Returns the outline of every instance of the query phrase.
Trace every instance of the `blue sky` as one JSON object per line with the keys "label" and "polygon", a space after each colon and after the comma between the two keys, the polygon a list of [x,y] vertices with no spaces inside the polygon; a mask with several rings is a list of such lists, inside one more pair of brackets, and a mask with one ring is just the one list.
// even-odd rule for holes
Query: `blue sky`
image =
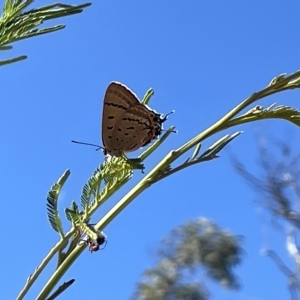
{"label": "blue sky", "polygon": [[[101,144],[100,127],[103,95],[109,82],[115,80],[126,84],[141,98],[149,87],[154,88],[155,94],[149,105],[163,114],[175,110],[164,126],[175,125],[179,133],[172,135],[146,162],[146,173],[171,150],[175,149],[211,125],[246,97],[266,86],[273,77],[285,72],[290,73],[300,69],[300,3],[279,1],[96,1],[81,14],[53,21],[44,25],[63,23],[68,26],[62,31],[15,43],[13,51],[1,52],[1,59],[27,54],[27,60],[1,68],[1,89],[2,93],[0,127],[0,157],[2,204],[1,228],[3,237],[0,253],[2,260],[2,299],[15,299],[29,275],[58,240],[56,233],[50,228],[46,215],[46,193],[67,167],[72,172],[62,192],[59,204],[61,212],[74,200],[78,202],[83,185],[104,158],[100,151],[70,143],[72,139]],[[263,217],[254,202],[256,196],[235,172],[230,162],[230,154],[234,154],[252,171],[258,171],[257,136],[284,138],[288,135],[292,146],[297,147],[300,134],[299,128],[286,122],[269,120],[235,128],[244,132],[223,151],[219,159],[187,169],[156,184],[142,194],[113,221],[105,230],[109,240],[106,250],[91,254],[86,250],[64,277],[65,281],[75,277],[76,282],[60,299],[77,299],[78,295],[84,295],[86,299],[129,299],[143,270],[155,264],[153,254],[161,239],[173,228],[189,220],[202,216],[211,219],[234,234],[244,236],[243,243],[246,251],[242,265],[236,269],[243,288],[237,292],[224,291],[218,285],[208,282],[213,299],[261,300],[289,298],[285,278],[271,261],[260,254],[260,249],[266,244],[284,257],[284,234],[273,232],[267,218]],[[272,96],[258,103],[265,106],[275,102],[300,108],[299,91],[292,91]],[[93,221],[97,221],[144,175],[137,171],[131,181],[94,215]],[[32,289],[27,298],[33,300],[54,269],[53,263]],[[47,5],[48,1],[36,0],[33,7]],[[203,149],[218,139],[219,135],[203,144]],[[65,231],[69,229],[69,222],[64,222]],[[236,130],[231,128],[223,134],[232,133]],[[70,4],[81,4],[79,0],[73,0]],[[140,151],[128,156],[136,157]],[[287,258],[286,262],[291,265],[292,261]]]}

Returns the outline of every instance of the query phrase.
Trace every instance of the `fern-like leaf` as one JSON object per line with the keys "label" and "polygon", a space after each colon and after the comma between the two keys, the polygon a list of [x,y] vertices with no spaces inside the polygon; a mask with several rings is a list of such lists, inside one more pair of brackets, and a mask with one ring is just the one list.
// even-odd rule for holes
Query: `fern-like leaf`
{"label": "fern-like leaf", "polygon": [[287,120],[300,127],[300,111],[294,108],[287,106],[280,105],[276,107],[273,106],[276,104],[272,104],[272,105],[265,109],[262,113],[262,117],[267,118],[279,118]]}
{"label": "fern-like leaf", "polygon": [[[50,5],[27,11],[24,11],[34,0],[6,0],[3,6],[3,13],[0,19],[0,47],[3,48],[3,46],[22,39],[31,37],[56,31],[64,28],[64,25],[59,25],[43,28],[38,28],[44,21],[52,19],[80,13],[88,6],[92,4],[90,3],[75,6],[69,5],[65,5],[57,3]],[[21,57],[24,58],[24,56],[8,60],[0,61],[0,66],[2,65],[20,60]]]}
{"label": "fern-like leaf", "polygon": [[[113,158],[108,162],[103,163],[100,167],[94,174],[97,179],[98,184],[96,193],[88,208],[89,213],[97,208],[103,203],[115,192],[129,180],[132,176],[133,172],[132,165],[122,158]],[[100,178],[103,179],[104,185],[99,192],[100,182]]]}
{"label": "fern-like leaf", "polygon": [[92,196],[95,198],[98,192],[99,187],[103,178],[100,170],[97,168],[95,172],[93,174],[89,179],[87,183],[84,185],[81,196],[81,206],[84,211],[86,211],[89,205]]}
{"label": "fern-like leaf", "polygon": [[263,108],[261,105],[256,106],[250,110],[243,114],[233,119],[228,121],[224,127],[224,128],[228,128],[234,126],[240,125],[245,123],[267,119],[284,119],[291,122],[296,125],[300,127],[300,111],[294,108],[287,106],[280,105],[275,107],[275,102],[267,108]]}
{"label": "fern-like leaf", "polygon": [[64,236],[63,231],[61,220],[59,216],[57,206],[59,194],[61,189],[63,185],[66,181],[70,174],[70,170],[66,170],[64,173],[54,185],[53,185],[48,193],[47,198],[47,211],[48,219],[52,228],[57,232],[59,233],[62,238]]}
{"label": "fern-like leaf", "polygon": [[71,222],[72,222],[72,219],[69,213],[74,213],[78,214],[80,213],[78,209],[78,204],[77,206],[76,202],[72,201],[70,208],[65,208],[65,214],[67,219]]}
{"label": "fern-like leaf", "polygon": [[68,212],[70,218],[71,218],[73,225],[79,229],[80,229],[81,234],[84,233],[91,237],[93,239],[97,239],[97,233],[90,228],[85,220],[83,220],[82,216],[80,213],[70,210]]}

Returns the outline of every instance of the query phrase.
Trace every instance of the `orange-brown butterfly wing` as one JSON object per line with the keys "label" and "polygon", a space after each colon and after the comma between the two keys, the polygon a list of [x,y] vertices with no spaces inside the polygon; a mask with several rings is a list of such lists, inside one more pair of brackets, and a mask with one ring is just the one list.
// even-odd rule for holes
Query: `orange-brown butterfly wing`
{"label": "orange-brown butterfly wing", "polygon": [[136,95],[125,86],[120,83],[116,82],[111,82],[108,87],[105,94],[104,99],[103,105],[102,124],[102,139],[103,145],[107,152],[111,154],[116,156],[120,156],[123,154],[122,149],[119,149],[118,153],[113,153],[112,144],[113,134],[116,128],[117,124],[119,124],[127,110],[131,107],[140,104],[140,103]]}
{"label": "orange-brown butterfly wing", "polygon": [[161,114],[159,114],[140,103],[136,95],[132,91],[122,84],[113,81],[108,87],[104,98],[102,122],[102,138],[103,144],[108,154],[115,156],[121,156],[125,153],[134,151],[146,145],[161,134],[162,124],[167,118],[161,118]]}
{"label": "orange-brown butterfly wing", "polygon": [[156,118],[155,113],[150,110],[143,104],[139,104],[131,107],[126,111],[121,120],[116,126],[112,135],[111,144],[113,151],[122,148],[123,153],[131,152],[136,150],[146,145],[152,141],[156,137],[155,132],[155,127],[153,119]]}

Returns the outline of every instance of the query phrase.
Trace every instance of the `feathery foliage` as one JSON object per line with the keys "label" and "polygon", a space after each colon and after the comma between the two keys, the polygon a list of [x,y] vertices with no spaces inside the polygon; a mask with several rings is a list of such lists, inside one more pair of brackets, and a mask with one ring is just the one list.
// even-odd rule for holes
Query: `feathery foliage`
{"label": "feathery foliage", "polygon": [[[0,18],[0,50],[8,50],[12,49],[11,43],[24,39],[48,33],[60,30],[66,27],[63,25],[59,25],[42,28],[38,28],[45,21],[70,15],[81,13],[83,9],[91,5],[90,3],[75,6],[57,3],[38,8],[25,11],[35,0],[6,0],[3,7],[3,12]],[[0,61],[0,66],[26,59],[28,56],[23,55],[13,58]]]}
{"label": "feathery foliage", "polygon": [[48,193],[47,198],[47,211],[48,219],[52,228],[57,232],[59,233],[62,238],[63,236],[63,230],[60,217],[59,216],[57,206],[58,199],[61,189],[66,181],[70,174],[70,170],[66,170],[63,175],[59,178],[57,182],[53,185]]}

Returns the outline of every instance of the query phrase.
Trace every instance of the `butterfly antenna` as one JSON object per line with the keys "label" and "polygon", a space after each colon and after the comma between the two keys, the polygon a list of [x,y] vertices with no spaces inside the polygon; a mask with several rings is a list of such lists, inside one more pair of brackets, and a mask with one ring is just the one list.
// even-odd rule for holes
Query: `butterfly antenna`
{"label": "butterfly antenna", "polygon": [[71,142],[79,144],[91,146],[99,148],[95,150],[97,151],[101,149],[105,150],[106,149],[98,145],[89,143],[82,142],[73,140],[71,140]]}
{"label": "butterfly antenna", "polygon": [[[174,111],[176,110],[172,110],[172,111],[165,115],[163,119],[163,122],[167,120],[168,116],[176,112]],[[178,131],[177,130],[173,130],[170,132],[174,133],[178,133]],[[160,131],[165,132],[169,131],[167,130],[165,130],[163,129]]]}
{"label": "butterfly antenna", "polygon": [[176,110],[172,110],[172,111],[165,115],[166,120],[168,116],[176,112],[174,111]]}
{"label": "butterfly antenna", "polygon": [[165,115],[162,114],[161,117],[161,123],[165,122],[168,118],[169,115],[175,113],[175,110],[172,110],[171,112]]}

